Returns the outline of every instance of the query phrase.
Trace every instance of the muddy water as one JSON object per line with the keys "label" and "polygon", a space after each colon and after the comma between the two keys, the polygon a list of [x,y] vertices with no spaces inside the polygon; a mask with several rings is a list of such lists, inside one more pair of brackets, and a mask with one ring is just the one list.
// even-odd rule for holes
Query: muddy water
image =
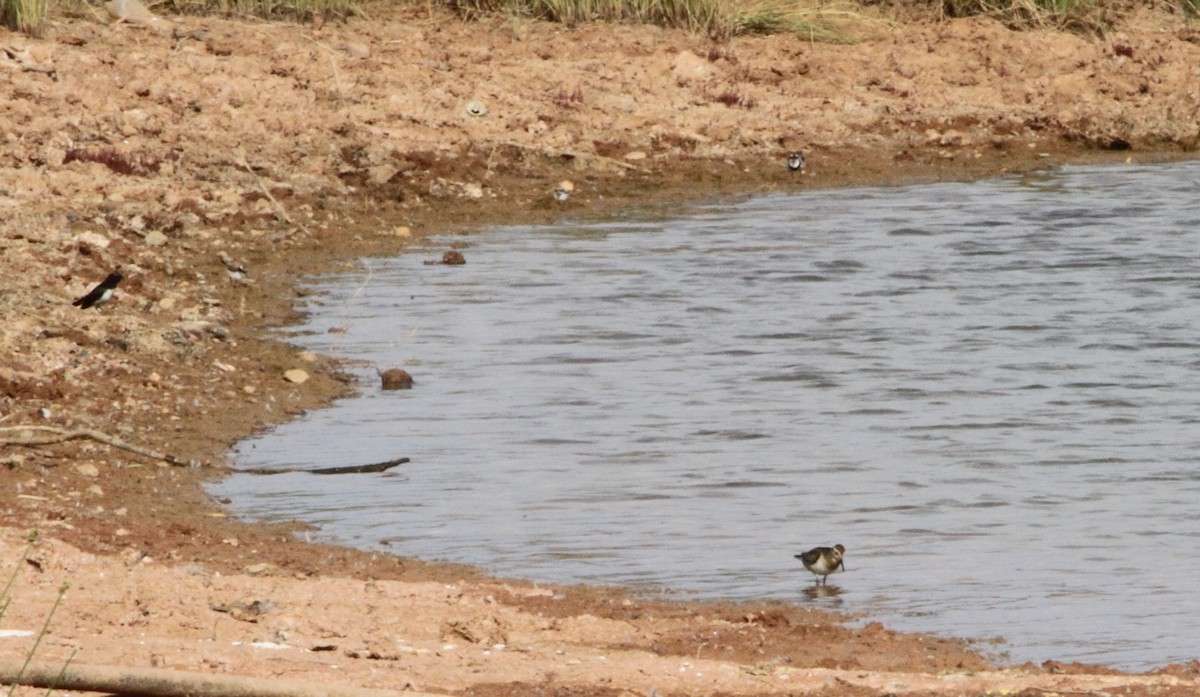
{"label": "muddy water", "polygon": [[[995,181],[915,187],[798,192],[596,223],[497,229],[469,238],[465,267],[425,266],[444,246],[420,255],[365,261],[357,272],[317,280],[304,346],[384,367],[405,366],[417,379],[413,391],[379,393],[372,368],[362,368],[367,393],[239,446],[237,461],[252,467],[331,466],[411,456],[412,463],[385,475],[322,477],[305,474],[234,477],[216,489],[250,517],[307,519],[332,540],[409,555],[474,563],[501,575],[672,588],[710,597],[777,597],[865,614],[897,628],[1009,640],[999,648],[1015,660],[1077,659],[1137,668],[1200,656],[1200,162],[1150,167],[1079,168]],[[820,593],[793,555],[814,544],[845,544],[848,569]]]}

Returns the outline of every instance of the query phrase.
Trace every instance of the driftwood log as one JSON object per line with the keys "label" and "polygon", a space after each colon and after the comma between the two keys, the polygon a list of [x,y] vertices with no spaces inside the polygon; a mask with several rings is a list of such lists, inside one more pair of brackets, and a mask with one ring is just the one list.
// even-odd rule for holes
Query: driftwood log
{"label": "driftwood log", "polygon": [[161,669],[140,669],[108,666],[70,665],[64,669],[63,664],[31,663],[22,670],[24,661],[2,660],[0,664],[0,685],[16,685],[63,690],[106,693],[131,697],[401,697],[441,697],[428,693],[406,692],[318,684],[310,681],[281,680]]}
{"label": "driftwood log", "polygon": [[410,458],[405,457],[383,462],[365,465],[353,465],[313,469],[295,468],[284,468],[280,469],[262,468],[238,469],[238,473],[262,475],[271,475],[298,472],[307,472],[313,474],[323,475],[369,473],[383,472],[410,461]]}

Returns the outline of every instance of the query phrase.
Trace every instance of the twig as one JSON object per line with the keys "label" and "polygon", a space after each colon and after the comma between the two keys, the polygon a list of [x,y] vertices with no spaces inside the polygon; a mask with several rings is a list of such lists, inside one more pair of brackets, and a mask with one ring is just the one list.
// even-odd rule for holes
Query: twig
{"label": "twig", "polygon": [[320,49],[328,54],[330,63],[332,69],[335,86],[335,91],[339,100],[342,98],[343,88],[340,73],[336,60],[337,52],[319,41],[308,36],[303,36],[308,40],[314,44]]}
{"label": "twig", "polygon": [[0,661],[0,682],[36,687],[46,687],[55,681],[59,690],[120,694],[124,697],[178,697],[183,694],[192,697],[401,697],[435,697],[427,693],[407,692],[328,685],[307,681],[264,679],[232,675],[208,674],[174,670],[80,665],[72,665],[64,670],[62,666],[48,663],[32,664],[20,678],[16,678],[18,661]]}
{"label": "twig", "polygon": [[579,151],[559,150],[523,144],[513,141],[502,141],[498,144],[536,153],[548,158],[561,158],[578,159],[582,161],[593,160],[600,163],[645,174],[651,173],[648,169],[597,154]]}
{"label": "twig", "polygon": [[27,48],[20,49],[10,46],[0,46],[0,52],[4,53],[11,59],[20,64],[22,70],[26,72],[34,72],[48,75],[55,81],[59,80],[58,74],[56,68],[40,66],[34,63]]}
{"label": "twig", "polygon": [[[131,444],[115,437],[93,429],[81,429],[69,431],[49,426],[13,426],[11,427],[0,427],[0,444],[34,446],[52,444],[82,438],[87,438],[155,460],[164,461],[176,466],[195,467],[204,464],[193,460],[185,460],[163,453]],[[4,438],[7,433],[17,434],[15,439]]]}
{"label": "twig", "polygon": [[[249,165],[245,159],[240,159],[238,162],[247,172],[254,176],[259,189],[272,203],[275,207],[277,211],[288,224],[295,224],[287,213],[286,210],[264,185],[261,179],[258,175]],[[305,226],[299,225],[303,228]]]}

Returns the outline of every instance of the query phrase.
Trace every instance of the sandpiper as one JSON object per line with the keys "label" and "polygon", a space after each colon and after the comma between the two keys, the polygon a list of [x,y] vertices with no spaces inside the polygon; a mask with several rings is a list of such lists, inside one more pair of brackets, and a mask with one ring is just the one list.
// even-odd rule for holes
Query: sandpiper
{"label": "sandpiper", "polygon": [[798,151],[792,153],[788,156],[787,163],[789,171],[794,172],[803,172],[806,166],[806,161],[803,153]]}
{"label": "sandpiper", "polygon": [[124,279],[120,273],[112,272],[105,279],[85,295],[73,301],[72,305],[85,309],[93,307],[98,307],[110,301],[113,296],[116,286]]}
{"label": "sandpiper", "polygon": [[845,572],[843,560],[845,549],[840,543],[832,547],[816,547],[806,552],[796,555],[796,558],[801,560],[805,567],[816,576],[822,577],[816,583],[823,585],[829,575],[840,569]]}
{"label": "sandpiper", "polygon": [[554,197],[556,201],[563,202],[568,200],[574,188],[573,183],[569,180],[562,180],[554,190]]}
{"label": "sandpiper", "polygon": [[241,263],[234,260],[224,251],[220,251],[217,256],[223,265],[230,280],[237,284],[241,284],[247,280],[248,274],[245,266]]}

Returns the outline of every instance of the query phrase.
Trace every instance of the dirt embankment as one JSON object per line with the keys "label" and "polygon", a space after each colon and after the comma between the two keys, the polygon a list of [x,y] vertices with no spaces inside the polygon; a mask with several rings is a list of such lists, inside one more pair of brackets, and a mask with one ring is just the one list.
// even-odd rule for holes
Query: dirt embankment
{"label": "dirt embankment", "polygon": [[[15,564],[24,532],[37,527],[47,538],[23,567],[7,626],[30,626],[47,613],[59,583],[73,581],[42,653],[57,660],[79,646],[78,662],[171,667],[467,694],[751,694],[816,690],[831,694],[952,693],[1007,689],[1192,690],[1187,669],[1174,676],[1088,676],[1080,667],[1055,665],[994,674],[969,645],[893,633],[875,624],[855,630],[803,608],[649,603],[612,589],[542,589],[485,579],[468,569],[298,542],[291,526],[250,526],[227,518],[200,486],[220,474],[225,451],[234,440],[353,390],[331,362],[266,338],[265,329],[292,321],[297,277],[373,254],[401,252],[431,235],[466,232],[483,224],[600,215],[663,201],[781,189],[970,177],[1076,161],[1188,157],[1200,141],[1200,30],[1167,13],[1135,13],[1102,40],[1049,32],[1012,32],[989,20],[868,24],[862,42],[849,46],[814,44],[791,37],[752,37],[721,44],[655,27],[598,25],[573,28],[516,20],[464,24],[435,9],[372,7],[363,18],[318,27],[180,17],[164,31],[89,19],[57,22],[37,41],[10,34],[0,39],[2,153],[0,164],[0,430],[0,551]],[[89,431],[201,465],[178,467],[84,437],[33,447],[12,444]],[[126,276],[113,303],[85,312],[69,305],[113,269]],[[793,148],[807,152],[809,170],[789,175],[783,159]],[[570,201],[557,203],[551,193],[563,178],[575,182]],[[19,655],[28,639],[5,639],[0,650]],[[288,645],[273,652],[246,646],[254,641]],[[283,378],[293,368],[309,375],[303,383]],[[247,280],[226,273],[242,264]]]}

